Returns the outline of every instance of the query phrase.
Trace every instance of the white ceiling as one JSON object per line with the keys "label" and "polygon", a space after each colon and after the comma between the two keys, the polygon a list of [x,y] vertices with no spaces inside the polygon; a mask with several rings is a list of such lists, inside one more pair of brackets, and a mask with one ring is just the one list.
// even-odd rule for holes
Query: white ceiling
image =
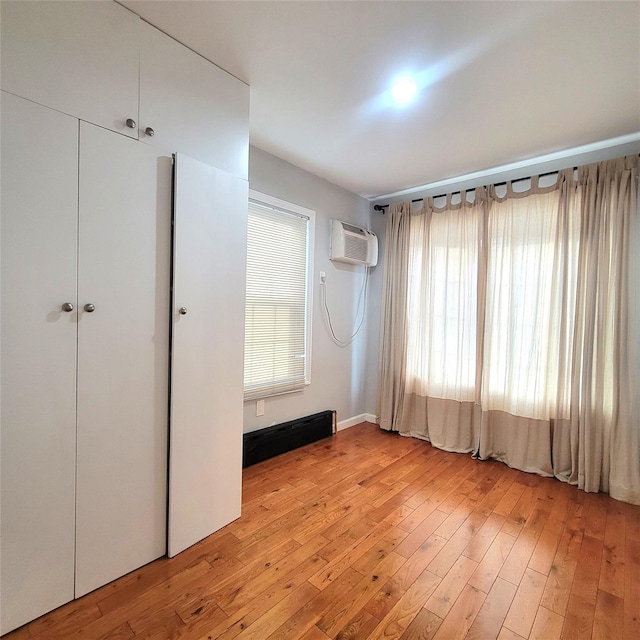
{"label": "white ceiling", "polygon": [[[393,1],[311,2],[177,1],[123,0],[123,4],[154,25],[251,85],[251,144],[363,196],[370,197],[512,163],[640,131],[640,2],[399,2]],[[406,71],[415,74],[423,87],[416,103],[400,108],[389,104],[388,90],[393,79]]]}

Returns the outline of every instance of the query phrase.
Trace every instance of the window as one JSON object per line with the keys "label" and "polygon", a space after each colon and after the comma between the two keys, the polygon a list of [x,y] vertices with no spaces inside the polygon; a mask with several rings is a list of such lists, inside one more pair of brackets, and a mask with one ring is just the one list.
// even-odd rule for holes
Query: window
{"label": "window", "polygon": [[[564,213],[559,206],[559,190],[493,202],[489,211],[470,203],[462,208],[411,217],[409,241],[409,283],[407,301],[407,345],[406,366],[408,391],[420,396],[469,402],[481,398],[483,408],[538,419],[567,415],[570,392],[568,372],[572,362],[573,315],[570,311],[576,296],[578,243],[580,235],[579,206]],[[557,276],[559,270],[565,275],[565,280]]]}
{"label": "window", "polygon": [[481,212],[474,207],[465,207],[459,211],[435,212],[430,216],[430,224],[426,226],[424,216],[413,216],[411,220],[409,270],[407,360],[407,375],[411,389],[425,396],[473,401],[475,397],[476,372],[478,263],[479,255],[478,246],[481,230]]}
{"label": "window", "polygon": [[313,249],[314,212],[292,204],[252,191],[249,199],[245,328],[244,398],[248,400],[300,390],[309,382],[310,360],[310,320],[311,298],[310,266]]}

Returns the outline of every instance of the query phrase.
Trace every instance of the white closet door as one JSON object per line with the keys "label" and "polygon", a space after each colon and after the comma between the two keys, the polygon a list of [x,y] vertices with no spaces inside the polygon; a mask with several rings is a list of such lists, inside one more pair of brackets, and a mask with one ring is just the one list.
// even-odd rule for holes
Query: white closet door
{"label": "white closet door", "polygon": [[[2,312],[1,487],[2,521],[1,605],[2,621],[2,634],[74,598],[74,563],[76,347],[77,312],[76,307],[77,169],[78,120],[2,92],[2,189],[1,198]],[[74,311],[62,311],[63,303],[73,304]]]}
{"label": "white closet door", "polygon": [[76,597],[86,593],[166,553],[167,370],[168,282],[157,278],[157,272],[166,273],[164,263],[169,261],[169,247],[157,246],[156,227],[167,223],[157,219],[157,185],[156,152],[150,147],[86,123],[81,123],[80,147],[78,295],[79,309],[78,354],[78,399]]}
{"label": "white closet door", "polygon": [[174,228],[173,324],[172,347],[169,503],[169,557],[173,556],[240,516],[242,472],[243,368],[247,214],[247,182],[178,153],[176,161]]}

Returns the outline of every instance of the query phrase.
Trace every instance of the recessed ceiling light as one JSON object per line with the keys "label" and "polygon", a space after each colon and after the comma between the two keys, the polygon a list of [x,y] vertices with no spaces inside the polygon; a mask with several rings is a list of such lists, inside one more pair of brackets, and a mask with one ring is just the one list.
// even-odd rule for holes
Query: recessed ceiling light
{"label": "recessed ceiling light", "polygon": [[405,77],[395,82],[391,89],[391,95],[397,104],[406,104],[412,101],[417,91],[417,85],[411,78]]}

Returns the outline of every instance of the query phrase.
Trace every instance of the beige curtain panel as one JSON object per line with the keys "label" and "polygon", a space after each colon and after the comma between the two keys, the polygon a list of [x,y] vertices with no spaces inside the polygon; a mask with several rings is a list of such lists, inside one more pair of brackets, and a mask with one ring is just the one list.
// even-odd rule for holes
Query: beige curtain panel
{"label": "beige curtain panel", "polygon": [[412,212],[410,202],[390,207],[386,238],[378,413],[380,427],[430,441],[435,447],[500,460],[512,467],[567,481],[587,491],[606,491],[616,498],[640,505],[639,312],[638,308],[640,236],[637,200],[638,157],[633,156],[560,172],[554,185],[542,188],[534,177],[530,189],[519,194],[510,183],[502,196],[495,187],[480,188],[454,205],[450,196],[440,209],[428,197],[419,212]]}

